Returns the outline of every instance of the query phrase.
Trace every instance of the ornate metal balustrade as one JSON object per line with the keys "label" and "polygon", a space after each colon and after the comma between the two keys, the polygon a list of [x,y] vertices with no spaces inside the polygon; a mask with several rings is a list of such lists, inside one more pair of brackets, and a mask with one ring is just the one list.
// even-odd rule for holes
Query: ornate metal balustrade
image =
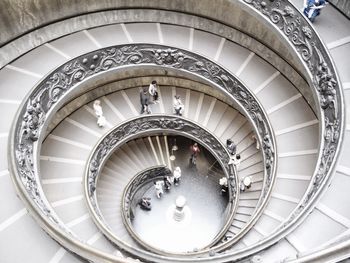
{"label": "ornate metal balustrade", "polygon": [[132,66],[156,66],[176,70],[181,70],[202,78],[210,82],[212,86],[221,90],[237,104],[256,130],[259,140],[263,142],[262,152],[265,166],[264,177],[264,189],[261,199],[261,209],[266,204],[274,179],[276,168],[275,142],[271,127],[265,113],[253,94],[237,79],[227,71],[209,60],[187,51],[162,46],[141,44],[130,44],[130,45],[110,47],[98,50],[69,61],[44,78],[31,92],[24,101],[16,116],[16,121],[11,132],[9,153],[11,157],[9,165],[19,192],[33,214],[41,223],[46,231],[60,243],[76,253],[91,259],[102,258],[114,261],[114,257],[94,250],[78,241],[59,219],[50,205],[42,191],[38,166],[38,156],[46,127],[57,110],[67,101],[72,99],[79,89],[81,84],[94,77],[99,77],[104,73],[123,67]]}
{"label": "ornate metal balustrade", "polygon": [[[245,255],[253,253],[278,241],[278,236],[286,233],[292,228],[297,226],[297,221],[305,216],[329,181],[338,155],[344,128],[344,104],[340,84],[330,57],[315,31],[294,6],[287,1],[241,0],[252,7],[252,12],[259,12],[263,15],[261,20],[265,20],[277,29],[285,39],[280,42],[286,42],[295,48],[295,53],[300,55],[301,59],[309,70],[305,75],[309,76],[313,91],[321,114],[320,123],[322,134],[322,142],[320,148],[319,162],[311,184],[303,200],[290,218],[267,242],[259,244],[253,249],[247,251]],[[105,70],[98,69],[95,73],[97,57],[94,61],[94,53],[85,57],[93,62],[82,63],[83,58],[71,61],[58,69],[40,83],[25,100],[17,117],[17,121],[11,133],[9,152],[11,157],[9,166],[21,195],[31,212],[51,235],[69,249],[89,259],[102,259],[115,260],[116,258],[94,251],[80,242],[76,248],[75,239],[65,235],[69,230],[64,227],[50,206],[42,192],[39,180],[37,155],[39,151],[44,129],[52,114],[64,103],[65,99],[63,95],[67,95],[74,86],[85,79]],[[228,259],[235,255],[228,253],[217,260]],[[82,66],[81,71],[74,67],[74,62],[77,67]],[[49,105],[50,97],[55,99]],[[80,249],[86,249],[82,254]]]}
{"label": "ornate metal balustrade", "polygon": [[[128,248],[120,238],[113,233],[104,218],[99,208],[96,192],[96,188],[98,180],[105,163],[116,150],[129,140],[144,136],[148,136],[163,133],[179,135],[193,139],[203,146],[210,152],[223,168],[224,173],[229,182],[229,197],[227,218],[224,220],[225,224],[211,243],[213,245],[220,240],[230,226],[234,217],[238,201],[239,190],[238,183],[238,178],[230,164],[230,155],[224,145],[215,136],[205,129],[197,124],[182,117],[169,115],[149,115],[142,116],[126,121],[115,127],[109,132],[103,136],[94,148],[87,163],[84,181],[84,190],[89,209],[96,224],[107,237],[110,240],[130,253],[134,252]],[[169,256],[172,253],[157,249],[145,243],[134,232],[126,220],[125,220],[127,228],[131,234],[138,242],[151,251]],[[127,216],[124,209],[128,206],[124,202],[130,199],[124,197],[122,213],[124,214],[124,220]],[[207,249],[191,253],[177,253],[181,255],[197,254],[209,251]],[[141,173],[145,177],[136,178],[141,180],[146,178],[149,173]],[[126,193],[132,194],[129,189]],[[133,184],[128,187],[134,186],[138,186]]]}
{"label": "ornate metal balustrade", "polygon": [[132,210],[135,205],[134,199],[136,193],[145,185],[149,183],[157,180],[162,179],[167,176],[172,174],[171,170],[163,165],[158,166],[150,167],[140,172],[133,177],[129,182],[125,188],[123,193],[122,200],[122,215],[124,223],[130,227],[132,218],[133,218],[132,214]]}
{"label": "ornate metal balustrade", "polygon": [[125,188],[123,193],[122,200],[122,217],[124,225],[129,233],[137,242],[150,251],[159,252],[151,246],[150,246],[145,242],[137,235],[133,229],[132,225],[133,211],[137,205],[138,201],[141,197],[137,197],[137,193],[141,191],[142,188],[150,183],[154,182],[157,180],[163,180],[164,177],[173,174],[170,169],[163,165],[148,168],[142,171],[133,177]]}
{"label": "ornate metal balustrade", "polygon": [[[256,12],[260,13],[266,21],[272,24],[294,49],[305,66],[309,80],[309,84],[315,100],[320,119],[320,139],[321,137],[318,160],[315,171],[312,177],[312,181],[297,207],[283,223],[283,224],[266,238],[264,246],[267,247],[278,241],[280,236],[284,236],[293,229],[297,227],[301,220],[308,215],[307,211],[311,209],[331,179],[338,156],[340,152],[340,148],[344,133],[344,100],[341,85],[331,58],[326,48],[308,20],[301,14],[299,10],[286,0],[269,1],[261,0],[242,0]],[[262,248],[261,245],[256,245],[251,247],[247,254]]]}

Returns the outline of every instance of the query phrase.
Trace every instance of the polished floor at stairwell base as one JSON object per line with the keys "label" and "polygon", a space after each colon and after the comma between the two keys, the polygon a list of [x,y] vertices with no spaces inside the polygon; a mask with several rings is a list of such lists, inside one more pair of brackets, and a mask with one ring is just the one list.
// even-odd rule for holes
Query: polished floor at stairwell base
{"label": "polished floor at stairwell base", "polygon": [[[225,219],[225,210],[227,206],[227,199],[221,195],[221,190],[218,182],[219,176],[207,172],[211,165],[210,161],[201,154],[198,158],[197,168],[189,167],[188,160],[190,156],[188,152],[179,150],[176,155],[176,165],[180,166],[182,170],[181,182],[177,185],[172,185],[170,191],[165,191],[161,199],[157,198],[152,184],[145,193],[144,196],[152,198],[152,211],[147,211],[141,210],[138,206],[135,210],[135,217],[133,221],[133,226],[134,230],[143,241],[155,248],[173,253],[184,253],[198,250],[210,244],[223,226]],[[182,220],[178,221],[174,219],[175,202],[177,198],[182,195],[186,198],[186,205],[184,208],[184,216]],[[187,145],[182,145],[180,148],[188,149]]]}

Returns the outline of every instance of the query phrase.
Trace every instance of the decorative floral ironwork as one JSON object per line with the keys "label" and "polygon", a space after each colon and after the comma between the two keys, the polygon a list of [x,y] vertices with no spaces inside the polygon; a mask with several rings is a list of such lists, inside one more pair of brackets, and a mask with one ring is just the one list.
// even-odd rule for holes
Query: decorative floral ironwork
{"label": "decorative floral ironwork", "polygon": [[169,48],[167,49],[158,49],[154,51],[155,59],[155,63],[159,65],[164,65],[171,66],[175,68],[181,68],[183,65],[183,61],[184,63],[185,56],[182,52],[178,52],[178,50]]}
{"label": "decorative floral ironwork", "polygon": [[264,15],[274,24],[280,29],[281,33],[288,37],[291,43],[300,55],[310,71],[312,76],[312,83],[319,99],[321,118],[325,125],[325,129],[323,132],[323,148],[321,148],[320,161],[316,169],[310,186],[307,191],[306,198],[303,199],[296,209],[278,230],[280,230],[290,225],[293,220],[301,214],[315,196],[320,192],[320,188],[324,186],[326,181],[331,175],[331,168],[339,151],[340,140],[343,133],[343,122],[341,121],[344,117],[341,107],[342,97],[340,88],[335,76],[335,71],[326,50],[317,35],[298,11],[287,1],[269,1],[269,2],[258,0],[244,0],[244,2],[252,6]]}
{"label": "decorative floral ironwork", "polygon": [[124,193],[122,201],[123,209],[123,215],[124,219],[131,219],[130,214],[131,204],[133,200],[133,198],[140,187],[141,187],[146,183],[150,181],[153,181],[158,178],[162,178],[167,176],[171,174],[172,172],[167,167],[163,166],[159,166],[157,167],[153,167],[144,171],[143,171],[138,174],[132,179],[128,185],[125,190],[125,195]]}
{"label": "decorative floral ironwork", "polygon": [[[238,178],[235,171],[229,163],[230,159],[230,155],[227,150],[214,135],[192,122],[177,116],[159,115],[149,115],[147,116],[141,116],[124,123],[116,127],[107,134],[100,142],[92,153],[88,165],[89,169],[85,175],[86,191],[89,207],[92,211],[93,217],[96,215],[101,220],[101,226],[103,233],[105,228],[109,230],[109,226],[104,222],[103,216],[98,207],[96,192],[96,188],[98,177],[102,170],[105,163],[110,155],[120,146],[132,138],[143,136],[144,134],[169,132],[170,133],[180,133],[194,138],[212,152],[214,156],[223,166],[226,175],[229,179],[229,190],[230,204],[229,209],[230,213],[227,219],[229,228],[237,205],[238,199]],[[136,176],[127,187],[122,202],[123,219],[128,229],[130,228],[130,214],[131,204],[134,195],[138,187],[142,184],[157,177],[165,175],[171,171],[164,167],[156,167],[142,172]],[[226,230],[221,232],[221,236],[225,234]]]}
{"label": "decorative floral ironwork", "polygon": [[[248,116],[253,116],[252,120],[259,129],[259,138],[263,138],[267,135],[271,145],[275,145],[270,127],[266,116],[250,91],[245,88],[242,83],[231,74],[212,62],[198,55],[182,50],[163,46],[140,44],[132,44],[101,49],[79,57],[58,68],[41,82],[34,90],[22,109],[19,118],[21,125],[16,125],[15,134],[16,139],[14,143],[16,151],[14,155],[17,174],[20,174],[23,186],[31,185],[25,188],[29,197],[35,199],[39,209],[46,215],[58,222],[58,218],[50,209],[39,183],[39,176],[36,172],[36,162],[33,157],[38,154],[30,149],[36,149],[35,145],[42,136],[48,114],[57,110],[58,101],[64,100],[66,93],[88,78],[96,74],[123,66],[145,65],[147,64],[183,70],[205,78],[230,94],[241,106]],[[147,122],[136,121],[132,124],[126,126],[110,135],[112,138],[109,143],[102,146],[97,150],[98,154],[94,158],[90,164],[89,169],[92,174],[90,183],[94,181],[97,173],[98,161],[106,155],[107,149],[122,137],[132,134],[137,130],[150,130],[156,121],[160,127],[170,127],[175,130],[187,130],[188,133],[192,128],[178,120],[174,121],[161,119]],[[275,151],[263,151],[264,160],[270,160],[273,169],[266,170],[267,174],[264,184],[266,189],[272,185],[276,166]],[[212,140],[204,137],[199,133],[193,136],[197,136],[212,146],[213,151],[218,151],[219,145]],[[89,193],[95,192],[94,186],[90,184]],[[225,154],[217,152],[219,158],[224,159]],[[27,159],[32,161],[24,161],[24,155],[28,155]],[[262,193],[267,194],[268,190]]]}
{"label": "decorative floral ironwork", "polygon": [[52,215],[50,210],[47,205],[41,197],[36,178],[34,171],[33,154],[33,150],[32,145],[28,145],[21,143],[16,150],[16,157],[18,161],[19,175],[22,183],[28,193],[37,206],[40,207],[45,216],[55,223],[58,223],[58,219]]}
{"label": "decorative floral ironwork", "polygon": [[[265,117],[259,105],[254,105],[254,98],[245,89],[240,82],[227,72],[201,57],[188,52],[161,46],[155,49],[155,45],[128,45],[103,49],[85,55],[71,61],[56,70],[36,87],[22,109],[15,130],[14,148],[13,156],[16,166],[17,175],[28,195],[37,205],[43,214],[58,224],[58,220],[47,207],[46,200],[40,189],[39,178],[35,168],[36,164],[33,156],[37,154],[34,146],[40,138],[48,112],[56,110],[55,106],[74,85],[97,73],[121,66],[128,65],[147,64],[158,65],[187,70],[207,78],[220,86],[231,94],[253,118],[258,129],[260,138],[264,138],[268,134],[270,142],[264,146],[264,160],[270,160],[275,167],[275,151],[266,145],[274,145],[273,138]],[[289,219],[282,227],[286,226],[309,204],[311,199],[315,196],[330,174],[330,170],[339,150],[339,145],[343,132],[343,113],[341,108],[342,96],[334,69],[325,49],[315,33],[303,17],[288,1],[272,0],[243,0],[269,19],[289,40],[296,49],[309,69],[313,78],[313,84],[318,93],[322,117],[325,123],[325,131],[322,139],[321,160],[313,180],[313,184],[308,190],[308,195]],[[267,174],[266,186],[272,185],[272,174]],[[92,172],[95,166],[91,166]]]}
{"label": "decorative floral ironwork", "polygon": [[39,96],[33,99],[28,101],[26,111],[23,117],[22,126],[22,133],[25,137],[21,139],[28,139],[32,141],[34,141],[38,140],[39,133],[39,129],[43,124],[45,120],[45,116],[40,102],[40,98],[43,92],[44,91],[42,91]]}
{"label": "decorative floral ironwork", "polygon": [[324,115],[331,120],[337,119],[338,112],[337,93],[336,91],[337,83],[332,74],[319,49],[315,47],[319,59],[317,68],[315,76],[313,80],[316,88],[319,93],[320,97],[320,103],[321,107],[324,111]]}
{"label": "decorative floral ironwork", "polygon": [[[214,154],[223,164],[226,171],[229,171],[229,166],[228,164],[230,157],[225,148],[212,134],[204,130],[199,126],[194,123],[176,116],[165,116],[152,115],[150,116],[143,116],[118,126],[109,133],[99,144],[94,152],[88,165],[89,167],[89,173],[87,177],[90,198],[95,199],[96,180],[107,157],[122,143],[130,138],[142,133],[153,131],[167,131],[174,132],[174,131],[189,135],[195,138],[201,143],[210,147],[211,150]],[[232,197],[235,198],[237,189],[236,188],[232,189]]]}

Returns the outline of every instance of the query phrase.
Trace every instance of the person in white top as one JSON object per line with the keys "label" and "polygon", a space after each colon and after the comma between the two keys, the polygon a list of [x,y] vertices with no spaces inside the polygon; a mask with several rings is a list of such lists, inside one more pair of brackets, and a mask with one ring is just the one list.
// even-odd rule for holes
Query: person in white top
{"label": "person in white top", "polygon": [[157,198],[161,198],[161,197],[164,193],[163,188],[164,182],[162,181],[157,181],[153,183],[155,184],[154,185],[156,192],[156,194]]}
{"label": "person in white top", "polygon": [[173,105],[175,114],[179,116],[182,116],[184,110],[184,106],[181,100],[179,95],[175,95],[174,98]]}
{"label": "person in white top", "polygon": [[174,183],[176,186],[179,182],[181,177],[181,169],[180,167],[176,167],[173,173],[174,179]]}
{"label": "person in white top", "polygon": [[219,184],[221,187],[221,192],[224,196],[228,191],[228,182],[227,177],[222,177],[221,179],[220,177]]}
{"label": "person in white top", "polygon": [[158,102],[158,97],[157,82],[156,80],[153,80],[149,86],[148,93],[149,91],[149,93],[153,98],[153,102],[156,103]]}
{"label": "person in white top", "polygon": [[95,100],[93,106],[93,108],[97,118],[97,124],[100,128],[101,127],[105,126],[106,122],[106,120],[104,116],[103,115],[103,111],[102,109],[100,100]]}
{"label": "person in white top", "polygon": [[241,158],[240,154],[236,154],[234,160],[233,158],[233,163],[236,167],[237,172],[239,170],[239,166],[241,162]]}
{"label": "person in white top", "polygon": [[255,146],[258,151],[260,148],[259,140],[258,140],[256,135],[254,133],[251,137],[251,138],[255,143],[256,146]]}
{"label": "person in white top", "polygon": [[231,164],[235,165],[237,170],[238,170],[239,166],[241,162],[241,159],[240,154],[235,154],[237,155],[232,156],[229,161],[228,163],[229,165]]}
{"label": "person in white top", "polygon": [[252,177],[250,176],[246,176],[245,178],[244,176],[243,182],[244,186],[248,189],[251,187],[252,181]]}
{"label": "person in white top", "polygon": [[240,182],[240,190],[244,192],[246,189],[250,189],[250,188],[252,184],[252,178],[251,176],[247,176],[243,178]]}
{"label": "person in white top", "polygon": [[[232,155],[228,163],[228,164],[230,168],[231,173],[235,173],[234,172],[238,173],[240,162],[241,164],[241,158],[239,154],[235,154],[237,155]],[[231,170],[232,169],[234,170]]]}

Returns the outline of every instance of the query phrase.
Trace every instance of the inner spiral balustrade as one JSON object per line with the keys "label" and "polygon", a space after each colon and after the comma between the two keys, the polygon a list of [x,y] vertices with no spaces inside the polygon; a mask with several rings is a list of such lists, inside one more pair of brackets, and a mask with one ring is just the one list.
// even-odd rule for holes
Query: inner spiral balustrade
{"label": "inner spiral balustrade", "polygon": [[[91,212],[96,223],[105,235],[119,245],[128,249],[112,231],[104,219],[98,204],[96,191],[100,174],[110,155],[126,141],[144,134],[150,135],[154,133],[158,133],[163,132],[179,134],[196,140],[215,156],[216,159],[224,169],[224,175],[228,178],[229,184],[229,205],[224,219],[225,223],[221,227],[215,238],[207,246],[214,244],[224,235],[231,223],[237,205],[238,197],[238,180],[235,168],[229,164],[230,155],[218,139],[209,132],[192,122],[176,116],[158,115],[151,114],[151,116],[139,117],[123,123],[113,129],[102,138],[93,151],[88,162],[84,182],[85,195]],[[149,250],[158,252],[169,256],[172,253],[156,249],[146,244],[135,233],[134,237]],[[132,232],[130,226],[128,226],[129,232]]]}
{"label": "inner spiral balustrade", "polygon": [[[181,167],[181,177],[179,182],[174,182],[169,185],[170,189],[166,190],[162,187],[161,195],[158,199],[154,186],[154,182],[162,182],[166,176],[172,177],[172,171],[164,166],[157,166],[147,167],[131,178],[125,188],[121,199],[122,213],[124,224],[131,236],[148,250],[163,254],[175,253],[188,254],[194,250],[199,252],[213,244],[224,234],[227,223],[236,208],[232,204],[238,203],[229,196],[234,195],[238,199],[236,190],[231,188],[227,194],[222,195],[218,181],[226,175],[220,165],[221,161],[218,160],[200,144],[201,151],[197,159],[196,165],[189,163],[190,155],[189,149],[192,141],[181,136],[171,136],[167,135],[170,147],[176,145],[176,151],[172,151],[174,157],[170,163],[170,168],[174,171],[176,167]],[[96,208],[91,213],[101,213],[101,217],[111,209],[116,209],[121,204],[110,205],[112,198],[106,199],[104,190],[99,191],[99,187],[107,187],[105,183],[96,182]],[[178,196],[183,196],[187,201],[184,217],[177,221],[173,217],[175,201]],[[139,204],[142,197],[148,197],[152,207],[149,211],[145,211],[140,208]],[[236,187],[237,182],[234,178],[238,175],[232,175],[228,177],[229,187]],[[118,223],[110,219],[104,221],[105,226],[111,229]],[[110,168],[105,171],[102,167],[100,177],[106,176]],[[105,208],[99,212],[99,203],[105,203]],[[119,195],[115,192],[110,195]],[[162,134],[166,133],[165,129]],[[118,152],[117,148],[114,152]]]}

